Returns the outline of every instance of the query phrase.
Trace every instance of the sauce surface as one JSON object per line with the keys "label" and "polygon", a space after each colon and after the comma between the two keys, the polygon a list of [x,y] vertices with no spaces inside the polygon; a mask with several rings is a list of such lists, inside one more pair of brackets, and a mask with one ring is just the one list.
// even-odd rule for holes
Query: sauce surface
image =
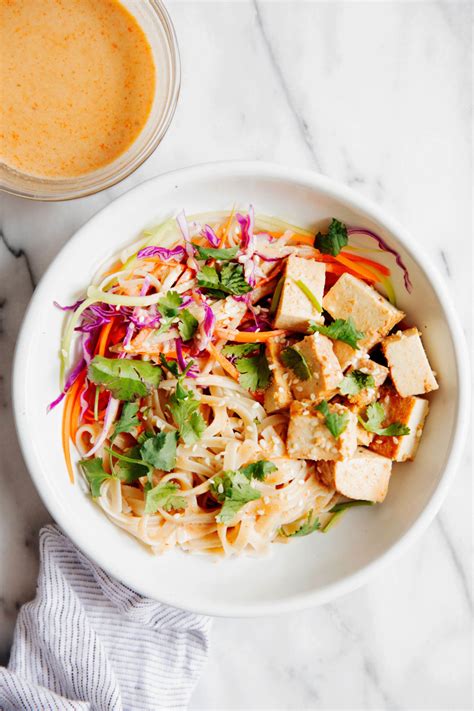
{"label": "sauce surface", "polygon": [[152,106],[155,90],[155,69],[151,47],[143,31],[134,18],[117,0],[0,0],[0,160],[16,170],[39,177],[59,178],[79,176],[110,163],[129,148],[145,125]]}

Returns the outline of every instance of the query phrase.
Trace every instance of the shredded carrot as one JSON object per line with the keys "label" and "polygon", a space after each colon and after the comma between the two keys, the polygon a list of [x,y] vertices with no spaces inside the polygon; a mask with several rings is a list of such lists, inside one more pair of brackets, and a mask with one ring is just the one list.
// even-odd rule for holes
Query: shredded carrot
{"label": "shredded carrot", "polygon": [[86,370],[85,368],[78,378],[76,382],[80,381],[76,390],[72,407],[70,429],[69,435],[71,440],[74,442],[75,440],[79,424],[79,420],[81,403],[80,401],[82,389],[83,389],[86,375]]}
{"label": "shredded carrot", "polygon": [[375,261],[362,256],[351,253],[341,252],[344,256],[352,261],[359,262],[365,264],[374,268],[382,274],[386,276],[390,276],[391,270],[384,265],[379,263]]}
{"label": "shredded carrot", "polygon": [[[80,374],[69,390],[65,398],[65,403],[63,412],[62,427],[62,444],[67,468],[69,476],[70,482],[74,484],[74,474],[72,466],[70,450],[71,423],[74,403],[76,394],[82,382],[81,374]],[[85,376],[85,370],[83,372]]]}
{"label": "shredded carrot", "polygon": [[96,351],[96,355],[103,356],[106,351],[107,343],[110,333],[112,327],[114,323],[113,317],[109,322],[102,326],[101,332],[97,344]]}
{"label": "shredded carrot", "polygon": [[229,360],[210,342],[207,346],[208,351],[228,374],[237,381],[239,380],[239,372]]}
{"label": "shredded carrot", "polygon": [[263,331],[247,332],[227,329],[217,328],[216,333],[219,338],[224,338],[231,341],[242,343],[252,343],[265,342],[274,337],[285,335],[287,331],[280,329],[268,331]]}
{"label": "shredded carrot", "polygon": [[344,256],[339,253],[335,258],[339,263],[349,268],[358,275],[364,279],[373,282],[378,280],[376,275],[371,271],[364,266],[362,266],[353,262],[348,258]]}
{"label": "shredded carrot", "polygon": [[101,278],[103,279],[121,270],[123,266],[122,262],[117,261],[105,272],[103,273]]}

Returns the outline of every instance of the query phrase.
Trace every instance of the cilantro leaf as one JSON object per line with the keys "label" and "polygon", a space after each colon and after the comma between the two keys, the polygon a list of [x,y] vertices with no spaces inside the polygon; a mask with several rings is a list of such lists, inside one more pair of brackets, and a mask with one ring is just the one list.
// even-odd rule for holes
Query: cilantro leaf
{"label": "cilantro leaf", "polygon": [[182,297],[176,292],[171,290],[157,302],[157,307],[159,311],[164,318],[170,318],[178,316],[179,312],[179,308],[182,303]]}
{"label": "cilantro leaf", "polygon": [[168,512],[172,510],[178,510],[186,508],[187,504],[186,498],[175,494],[180,490],[177,484],[172,482],[160,483],[153,488],[148,489],[146,493],[145,509],[145,513],[149,514],[156,512],[158,508],[162,508]]}
{"label": "cilantro leaf", "polygon": [[338,439],[348,426],[349,422],[349,416],[347,412],[342,413],[332,412],[330,410],[327,401],[323,400],[320,404],[316,406],[316,409],[324,415],[325,419],[325,425],[335,439]]}
{"label": "cilantro leaf", "polygon": [[108,447],[103,447],[118,463],[113,466],[114,475],[122,481],[127,483],[131,483],[141,477],[146,475],[149,471],[149,467],[141,458],[139,445],[136,445],[124,454]]}
{"label": "cilantro leaf", "polygon": [[343,247],[348,244],[348,234],[345,224],[334,218],[332,218],[327,234],[324,235],[319,231],[315,238],[314,245],[320,252],[337,256]]}
{"label": "cilantro leaf", "polygon": [[193,316],[189,310],[185,308],[181,311],[180,316],[180,321],[178,325],[178,329],[180,334],[183,341],[187,341],[191,339],[194,335],[198,326],[198,320]]}
{"label": "cilantro leaf", "polygon": [[343,379],[339,385],[339,389],[342,395],[350,396],[357,395],[360,391],[371,387],[375,387],[375,382],[372,375],[364,373],[360,370],[353,370],[346,376]]}
{"label": "cilantro leaf", "polygon": [[360,415],[358,419],[361,425],[368,431],[381,436],[401,436],[410,434],[410,428],[407,426],[399,422],[393,422],[386,427],[382,427],[382,424],[386,416],[385,410],[381,404],[377,402],[367,406],[366,413],[367,419],[365,422]]}
{"label": "cilantro leaf", "polygon": [[110,437],[111,443],[119,433],[129,433],[135,426],[139,425],[139,420],[137,415],[139,407],[139,403],[126,402],[123,406],[120,418],[116,424],[112,436]]}
{"label": "cilantro leaf", "polygon": [[160,353],[160,360],[162,367],[169,371],[173,375],[178,379],[180,375],[177,361],[173,360],[168,360],[163,353]]}
{"label": "cilantro leaf", "polygon": [[112,479],[113,477],[105,472],[101,458],[96,457],[92,459],[85,459],[78,461],[83,471],[90,486],[92,496],[96,498],[100,496],[101,486],[104,481],[108,479]]}
{"label": "cilantro leaf", "polygon": [[203,266],[201,270],[197,275],[198,282],[198,286],[204,289],[217,298],[222,298],[229,294],[237,295],[247,293],[251,291],[251,287],[245,279],[242,265],[235,263],[227,263],[222,266],[220,273],[213,267]]}
{"label": "cilantro leaf", "polygon": [[252,353],[258,349],[261,350],[261,344],[255,343],[245,343],[241,344],[233,344],[227,345],[222,348],[222,355],[230,355],[238,357],[241,357]]}
{"label": "cilantro leaf", "polygon": [[233,519],[236,513],[247,503],[253,500],[260,499],[261,493],[251,486],[247,477],[240,471],[226,471],[220,476],[215,476],[211,483],[211,490],[218,502],[224,504],[216,517],[216,521],[220,523],[230,523]]}
{"label": "cilantro leaf", "polygon": [[230,260],[236,257],[238,250],[238,246],[230,248],[205,248],[198,245],[194,245],[197,251],[199,256],[198,258],[206,260],[209,259],[214,259],[220,261],[225,261]]}
{"label": "cilantro leaf", "polygon": [[154,468],[166,471],[170,471],[174,468],[176,461],[176,451],[178,435],[177,430],[169,432],[160,432],[154,436],[146,439],[140,448],[140,453],[143,461],[147,464]]}
{"label": "cilantro leaf", "polygon": [[249,480],[253,478],[262,481],[265,479],[266,475],[276,470],[277,468],[273,463],[266,460],[259,460],[242,467],[240,467],[239,471],[246,476]]}
{"label": "cilantro leaf", "polygon": [[112,393],[113,397],[123,401],[131,401],[147,395],[152,387],[157,387],[161,379],[162,373],[160,368],[148,362],[129,359],[114,359],[96,355],[88,365],[88,379],[96,385],[102,385]]}
{"label": "cilantro leaf", "polygon": [[248,357],[242,357],[235,360],[235,366],[240,374],[239,381],[242,387],[246,388],[253,392],[261,389],[265,389],[269,382],[271,374],[266,357],[262,351],[259,355]]}
{"label": "cilantro leaf", "polygon": [[288,534],[287,534],[282,527],[279,532],[286,537],[300,537],[308,535],[320,529],[321,525],[319,519],[316,517],[312,522],[312,515],[314,511],[310,510],[307,515],[306,520],[302,523],[298,529],[293,532]]}
{"label": "cilantro leaf", "polygon": [[345,510],[349,508],[361,506],[370,506],[375,504],[375,501],[361,500],[352,500],[350,501],[346,501],[335,504],[329,511],[331,513],[336,513]]}
{"label": "cilantro leaf", "polygon": [[280,359],[285,366],[291,369],[300,380],[308,380],[311,376],[311,372],[304,356],[294,347],[290,346],[282,350],[280,354]]}
{"label": "cilantro leaf", "polygon": [[176,390],[170,397],[170,403],[168,407],[178,428],[183,441],[187,444],[192,444],[199,440],[206,428],[206,424],[199,411],[199,403],[196,399],[193,392],[185,388],[178,382]]}
{"label": "cilantro leaf", "polygon": [[309,325],[312,332],[318,332],[332,339],[342,341],[346,343],[354,349],[358,349],[358,341],[364,337],[365,333],[357,330],[353,320],[350,316],[348,319],[337,319],[327,326],[323,326],[313,322]]}

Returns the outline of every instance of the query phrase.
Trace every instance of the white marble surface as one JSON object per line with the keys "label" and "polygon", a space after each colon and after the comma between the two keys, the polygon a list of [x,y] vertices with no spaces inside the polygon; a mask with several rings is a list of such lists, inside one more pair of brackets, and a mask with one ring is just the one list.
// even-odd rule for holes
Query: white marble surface
{"label": "white marble surface", "polygon": [[[35,284],[59,249],[88,217],[128,188],[160,172],[198,162],[230,158],[262,159],[312,168],[342,180],[379,203],[404,222],[445,274],[469,338],[471,326],[468,292],[471,262],[470,186],[471,6],[470,2],[255,2],[192,2],[169,2],[182,51],[183,85],[178,110],[171,129],[154,156],[125,182],[99,195],[68,204],[35,204],[4,195],[0,196],[0,658],[6,662],[17,609],[33,595],[37,568],[37,531],[49,518],[30,482],[15,438],[10,399],[10,369],[18,325]],[[469,709],[472,703],[471,576],[472,493],[470,456],[467,452],[453,487],[437,519],[416,546],[364,588],[324,607],[265,620],[216,620],[209,663],[192,699],[192,709]]]}

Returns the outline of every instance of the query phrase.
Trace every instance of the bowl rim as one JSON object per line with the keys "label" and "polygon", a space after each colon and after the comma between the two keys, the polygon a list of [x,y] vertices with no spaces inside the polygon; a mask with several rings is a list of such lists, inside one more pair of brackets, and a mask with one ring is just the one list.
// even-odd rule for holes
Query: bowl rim
{"label": "bowl rim", "polygon": [[[26,403],[23,396],[22,377],[26,361],[30,327],[37,304],[41,303],[50,273],[71,246],[82,239],[94,221],[113,211],[117,202],[129,200],[148,183],[165,184],[172,180],[177,183],[203,179],[245,175],[261,178],[269,178],[301,184],[335,198],[365,213],[367,217],[381,223],[392,233],[418,265],[439,296],[443,314],[452,338],[458,387],[458,400],[453,433],[445,465],[437,486],[418,518],[406,532],[381,555],[354,573],[316,590],[293,595],[283,600],[248,603],[225,603],[184,607],[189,611],[218,617],[256,617],[284,613],[323,604],[352,591],[366,583],[375,571],[380,570],[400,556],[426,529],[438,512],[452,482],[461,458],[468,429],[470,405],[470,373],[468,351],[463,331],[446,286],[438,270],[405,229],[374,202],[342,183],[311,170],[267,162],[231,160],[198,164],[164,173],[143,182],[127,191],[100,210],[83,225],[61,249],[45,271],[38,284],[25,313],[18,337],[13,360],[12,395],[15,425],[22,453],[30,475],[44,504],[60,527],[83,553],[98,564],[109,574],[143,595],[149,596],[149,592],[142,589],[115,565],[85,542],[77,540],[77,530],[72,527],[39,485],[42,478],[37,475],[32,449],[28,445],[28,432],[22,428]],[[173,599],[165,596],[158,601],[174,607]]]}

